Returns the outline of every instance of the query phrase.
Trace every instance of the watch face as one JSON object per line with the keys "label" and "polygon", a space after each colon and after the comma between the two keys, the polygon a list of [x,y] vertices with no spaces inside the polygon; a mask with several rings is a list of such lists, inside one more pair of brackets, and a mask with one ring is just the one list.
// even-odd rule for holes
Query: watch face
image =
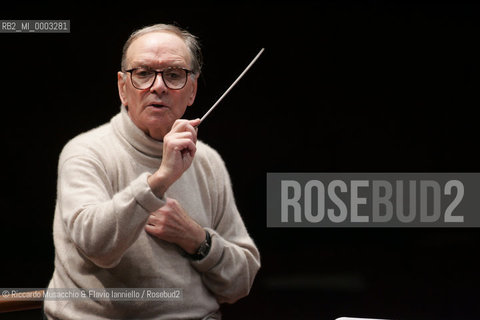
{"label": "watch face", "polygon": [[198,254],[204,256],[208,253],[209,245],[209,244],[205,242],[204,244],[203,242],[198,251]]}
{"label": "watch face", "polygon": [[202,243],[198,249],[195,255],[194,254],[194,259],[198,260],[204,258],[209,253],[211,245],[211,237],[207,230],[206,235],[206,239]]}

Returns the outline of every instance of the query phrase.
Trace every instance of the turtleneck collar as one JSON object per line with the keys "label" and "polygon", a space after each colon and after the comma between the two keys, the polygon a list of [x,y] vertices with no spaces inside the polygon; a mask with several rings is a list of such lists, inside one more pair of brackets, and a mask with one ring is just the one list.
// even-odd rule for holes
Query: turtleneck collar
{"label": "turtleneck collar", "polygon": [[112,120],[112,124],[115,129],[120,136],[129,144],[138,151],[150,157],[161,158],[163,151],[163,142],[156,140],[152,138],[147,135],[134,124],[127,112],[126,107],[122,105],[120,114],[116,115]]}

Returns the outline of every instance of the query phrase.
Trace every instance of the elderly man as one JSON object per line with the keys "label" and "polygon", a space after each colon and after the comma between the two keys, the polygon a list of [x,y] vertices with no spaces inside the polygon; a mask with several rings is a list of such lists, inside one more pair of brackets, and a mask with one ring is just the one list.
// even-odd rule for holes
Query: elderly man
{"label": "elderly man", "polygon": [[57,200],[54,222],[55,270],[48,288],[180,288],[182,293],[182,299],[151,301],[125,301],[94,299],[45,300],[44,309],[48,319],[220,319],[219,305],[224,302],[232,303],[248,294],[260,265],[259,252],[248,234],[235,204],[228,173],[222,160],[215,150],[196,139],[199,120],[180,120],[187,107],[193,104],[197,89],[197,82],[201,67],[201,53],[195,37],[186,31],[171,25],[155,25],[134,32],[125,43],[122,60],[122,71],[118,73],[118,89],[122,104],[120,113],[113,117],[110,122],[76,137],[65,146],[59,159]]}

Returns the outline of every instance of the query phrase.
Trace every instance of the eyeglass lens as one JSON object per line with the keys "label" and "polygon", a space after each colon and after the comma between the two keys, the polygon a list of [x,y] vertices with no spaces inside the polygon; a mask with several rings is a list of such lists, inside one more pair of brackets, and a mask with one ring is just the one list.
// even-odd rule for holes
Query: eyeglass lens
{"label": "eyeglass lens", "polygon": [[[168,68],[163,71],[158,73],[162,74],[162,78],[166,86],[171,89],[181,89],[185,85],[187,78],[187,73],[184,69],[178,68]],[[132,82],[134,86],[138,89],[145,89],[150,88],[153,84],[156,78],[155,76],[157,72],[156,71],[144,68],[139,68],[132,71]]]}

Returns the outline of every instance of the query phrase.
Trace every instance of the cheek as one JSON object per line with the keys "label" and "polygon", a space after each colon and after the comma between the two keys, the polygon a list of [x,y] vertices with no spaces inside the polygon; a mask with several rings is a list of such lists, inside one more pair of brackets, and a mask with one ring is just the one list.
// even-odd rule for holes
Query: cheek
{"label": "cheek", "polygon": [[132,88],[129,88],[127,91],[127,98],[128,104],[130,108],[139,109],[139,105],[140,107],[141,105],[142,98],[144,94],[140,91]]}
{"label": "cheek", "polygon": [[176,105],[178,106],[175,110],[177,114],[177,116],[183,116],[184,113],[187,108],[187,106],[189,102],[189,100],[187,96],[184,95],[182,96],[177,97],[177,103]]}
{"label": "cheek", "polygon": [[191,104],[192,100],[192,89],[193,88],[189,87],[185,89],[187,90],[181,94],[181,97],[179,97],[179,101],[181,101],[182,106],[185,106],[185,108]]}

